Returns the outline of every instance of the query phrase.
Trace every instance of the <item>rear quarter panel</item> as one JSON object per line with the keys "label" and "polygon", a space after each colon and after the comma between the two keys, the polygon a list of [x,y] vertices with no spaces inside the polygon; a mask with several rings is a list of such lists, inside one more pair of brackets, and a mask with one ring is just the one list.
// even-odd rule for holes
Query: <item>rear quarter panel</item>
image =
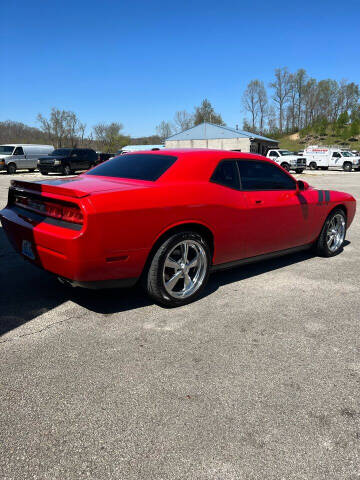
{"label": "rear quarter panel", "polygon": [[214,263],[220,263],[233,260],[240,257],[243,250],[241,229],[247,228],[243,220],[246,207],[242,192],[237,192],[239,201],[235,204],[232,190],[207,182],[199,182],[159,186],[115,193],[109,193],[93,196],[90,200],[96,213],[93,219],[101,236],[99,240],[103,246],[106,255],[114,256],[126,251],[141,251],[144,255],[143,260],[144,264],[148,254],[157,239],[170,228],[185,223],[198,223],[208,228],[213,233],[215,246],[214,257]]}

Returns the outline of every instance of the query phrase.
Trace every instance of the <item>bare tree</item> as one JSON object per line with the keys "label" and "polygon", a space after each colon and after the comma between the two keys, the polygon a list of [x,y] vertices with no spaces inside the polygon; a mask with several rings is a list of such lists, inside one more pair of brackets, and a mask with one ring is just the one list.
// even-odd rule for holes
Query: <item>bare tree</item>
{"label": "bare tree", "polygon": [[260,81],[258,85],[257,94],[258,99],[259,121],[259,131],[262,135],[264,132],[265,126],[265,122],[268,112],[268,99],[266,90],[263,81]]}
{"label": "bare tree", "polygon": [[83,145],[84,143],[85,134],[86,128],[86,124],[82,123],[80,123],[78,128],[79,132],[80,140],[80,144]]}
{"label": "bare tree", "polygon": [[95,140],[102,150],[105,150],[105,152],[114,152],[129,142],[129,138],[120,133],[124,126],[121,123],[113,122],[111,124],[101,123],[96,124],[93,128],[93,132]]}
{"label": "bare tree", "polygon": [[194,116],[186,111],[187,110],[180,110],[182,111],[177,111],[174,116],[174,121],[176,130],[181,131],[183,131],[190,128],[194,125]]}
{"label": "bare tree", "polygon": [[161,138],[162,142],[163,142],[169,137],[173,134],[173,128],[170,122],[162,121],[156,128],[156,132],[159,137]]}
{"label": "bare tree", "polygon": [[267,114],[268,131],[269,133],[274,135],[278,134],[278,128],[277,126],[278,124],[276,116],[276,112],[274,107],[275,106],[271,104],[268,109]]}
{"label": "bare tree", "polygon": [[251,118],[251,128],[254,132],[256,129],[257,120],[259,112],[259,98],[258,93],[260,81],[258,80],[252,80],[247,86],[246,90],[245,90],[242,98],[242,102],[244,110],[250,114]]}
{"label": "bare tree", "polygon": [[293,87],[296,92],[296,98],[297,102],[296,109],[297,110],[296,115],[296,125],[299,130],[302,126],[302,117],[304,97],[304,90],[307,79],[307,75],[305,69],[299,69],[294,76],[293,81]]}
{"label": "bare tree", "polygon": [[69,146],[76,146],[79,140],[78,137],[82,130],[82,125],[76,114],[71,111],[61,110],[56,108],[52,108],[49,119],[38,113],[37,120],[40,124],[40,128],[47,136],[50,142],[58,147]]}
{"label": "bare tree", "polygon": [[272,98],[277,105],[278,112],[279,126],[279,130],[281,134],[283,131],[283,124],[285,107],[287,102],[289,98],[290,88],[290,75],[286,66],[275,70],[275,81],[270,83],[270,86],[273,90],[273,94]]}

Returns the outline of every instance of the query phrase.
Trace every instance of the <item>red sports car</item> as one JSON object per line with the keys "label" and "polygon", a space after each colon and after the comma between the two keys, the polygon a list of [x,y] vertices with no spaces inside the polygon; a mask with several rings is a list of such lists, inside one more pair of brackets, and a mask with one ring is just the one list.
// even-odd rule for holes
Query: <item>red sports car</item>
{"label": "red sports car", "polygon": [[195,299],[205,287],[210,271],[314,246],[320,255],[332,256],[341,251],[347,229],[354,218],[356,203],[351,195],[334,191],[312,189],[306,182],[296,180],[274,162],[257,155],[217,150],[189,150],[145,152],[123,155],[107,161],[77,177],[36,182],[13,181],[9,191],[8,205],[0,213],[4,229],[15,248],[26,258],[70,284],[92,288],[123,286],[130,286],[141,280],[151,297],[158,302],[170,306],[182,305]]}

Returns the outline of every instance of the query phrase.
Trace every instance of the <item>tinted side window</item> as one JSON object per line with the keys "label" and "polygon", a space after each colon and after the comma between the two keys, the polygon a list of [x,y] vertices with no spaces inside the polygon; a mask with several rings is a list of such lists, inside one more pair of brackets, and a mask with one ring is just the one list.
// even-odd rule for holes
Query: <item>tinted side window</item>
{"label": "tinted side window", "polygon": [[238,161],[242,190],[256,190],[254,191],[263,190],[296,190],[296,181],[290,177],[277,167],[265,161],[251,161],[241,160]]}
{"label": "tinted side window", "polygon": [[13,155],[24,155],[23,148],[21,147],[16,147],[15,151],[14,151]]}
{"label": "tinted side window", "polygon": [[156,181],[177,159],[177,157],[168,155],[156,154],[131,154],[127,155],[122,155],[100,164],[87,173],[87,175],[93,175],[114,177],[134,179],[150,181]]}
{"label": "tinted side window", "polygon": [[216,168],[210,180],[211,182],[219,184],[230,188],[237,189],[239,188],[239,178],[237,166],[235,161],[230,160],[226,160],[220,162]]}

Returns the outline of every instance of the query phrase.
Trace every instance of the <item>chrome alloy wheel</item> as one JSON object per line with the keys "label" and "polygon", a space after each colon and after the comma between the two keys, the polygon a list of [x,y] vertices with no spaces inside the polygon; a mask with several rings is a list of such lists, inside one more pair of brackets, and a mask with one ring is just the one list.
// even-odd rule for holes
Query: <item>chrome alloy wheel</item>
{"label": "chrome alloy wheel", "polygon": [[344,240],[346,228],[345,220],[343,216],[339,213],[333,216],[329,223],[326,235],[326,240],[328,248],[331,252],[334,252],[340,248]]}
{"label": "chrome alloy wheel", "polygon": [[165,259],[163,270],[163,283],[166,291],[171,297],[175,298],[184,299],[189,297],[195,293],[201,286],[204,280],[206,274],[208,261],[206,253],[202,245],[195,240],[183,240],[173,247]]}

